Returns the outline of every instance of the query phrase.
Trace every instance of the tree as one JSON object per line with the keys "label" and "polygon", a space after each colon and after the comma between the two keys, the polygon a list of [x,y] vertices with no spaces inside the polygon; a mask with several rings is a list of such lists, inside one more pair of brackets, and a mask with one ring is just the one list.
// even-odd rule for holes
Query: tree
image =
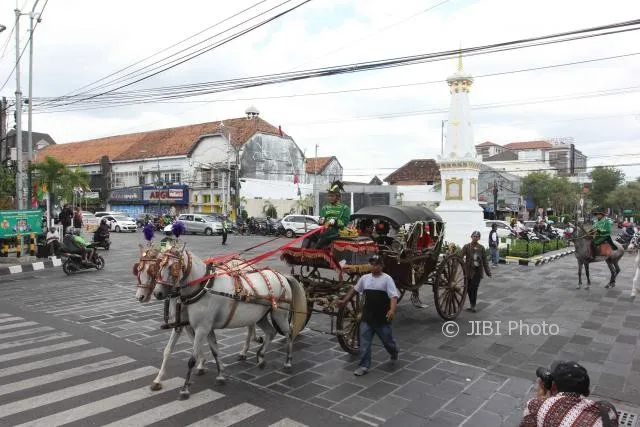
{"label": "tree", "polygon": [[614,210],[623,211],[621,210],[630,209],[636,211],[640,210],[640,182],[631,182],[624,186],[620,186],[610,193],[605,200],[605,203]]}
{"label": "tree", "polygon": [[10,168],[4,165],[0,165],[0,210],[7,209],[12,209],[14,204],[13,199],[15,192],[15,175],[14,171]]}
{"label": "tree", "polygon": [[275,207],[271,202],[271,201],[266,200],[262,210],[265,215],[266,216],[272,218],[277,218],[277,211]]}
{"label": "tree", "polygon": [[550,190],[552,187],[552,183],[553,177],[545,172],[531,172],[522,180],[521,191],[521,195],[527,198],[531,198],[536,208],[546,208],[550,201]]}
{"label": "tree", "polygon": [[50,200],[53,207],[57,202],[57,193],[55,187],[61,176],[65,175],[67,171],[67,166],[53,157],[47,156],[43,162],[39,163],[35,166],[36,176],[36,180],[47,185],[48,191],[50,195]]}
{"label": "tree", "polygon": [[64,173],[59,178],[58,182],[62,197],[68,201],[73,199],[75,189],[79,187],[85,190],[88,188],[89,178],[88,174],[79,168],[72,170],[66,168]]}
{"label": "tree", "polygon": [[624,173],[619,169],[612,167],[606,167],[598,166],[592,171],[591,175],[592,183],[590,193],[590,197],[596,207],[603,209],[606,207],[606,200],[610,193],[611,193],[623,183],[624,179]]}
{"label": "tree", "polygon": [[580,193],[581,189],[579,184],[570,182],[568,178],[564,177],[553,177],[550,181],[550,186],[548,190],[550,203],[556,214],[562,216],[569,212],[574,212],[580,198]]}

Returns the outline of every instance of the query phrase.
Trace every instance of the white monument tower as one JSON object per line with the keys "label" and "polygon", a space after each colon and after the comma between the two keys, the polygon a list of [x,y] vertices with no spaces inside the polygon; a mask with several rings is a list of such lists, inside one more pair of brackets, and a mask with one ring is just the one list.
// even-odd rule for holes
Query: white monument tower
{"label": "white monument tower", "polygon": [[471,233],[475,230],[479,230],[482,234],[481,240],[486,241],[483,211],[478,202],[478,179],[481,161],[475,150],[471,112],[468,94],[473,81],[472,76],[463,70],[461,54],[458,60],[458,71],[447,79],[451,95],[451,101],[447,127],[447,136],[442,155],[439,159],[439,163],[441,178],[441,202],[436,211],[446,223],[445,228],[445,241],[461,246],[469,242]]}

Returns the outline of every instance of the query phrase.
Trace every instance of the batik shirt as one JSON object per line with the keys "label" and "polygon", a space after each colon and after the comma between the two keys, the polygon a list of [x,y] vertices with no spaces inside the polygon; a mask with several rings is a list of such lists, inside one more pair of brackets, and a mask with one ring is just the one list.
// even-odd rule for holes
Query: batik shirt
{"label": "batik shirt", "polygon": [[336,219],[336,224],[340,229],[350,222],[350,209],[347,205],[340,203],[334,204],[327,204],[323,206],[320,212],[320,217],[324,218],[326,223],[331,219]]}
{"label": "batik shirt", "polygon": [[[556,395],[548,398],[544,397],[537,397],[530,400],[527,404],[520,427],[602,427],[602,422],[598,405],[595,402],[588,399],[575,393],[559,393]],[[619,426],[617,414],[609,410],[609,416],[613,426]]]}

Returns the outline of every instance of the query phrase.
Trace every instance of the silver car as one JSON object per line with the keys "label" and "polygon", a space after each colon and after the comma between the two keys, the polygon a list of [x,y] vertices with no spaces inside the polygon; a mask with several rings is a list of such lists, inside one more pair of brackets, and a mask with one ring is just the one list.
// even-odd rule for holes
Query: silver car
{"label": "silver car", "polygon": [[[206,235],[221,234],[222,232],[222,224],[214,217],[201,214],[182,214],[176,219],[183,222],[185,226],[185,232],[188,233],[197,234],[201,233]],[[163,231],[171,233],[171,225],[168,225]]]}

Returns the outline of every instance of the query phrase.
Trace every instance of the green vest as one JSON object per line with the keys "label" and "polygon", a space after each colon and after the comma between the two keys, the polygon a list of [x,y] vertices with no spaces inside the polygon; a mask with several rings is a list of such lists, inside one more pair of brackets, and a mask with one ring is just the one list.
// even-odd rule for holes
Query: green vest
{"label": "green vest", "polygon": [[329,204],[324,205],[321,210],[319,216],[325,219],[325,223],[331,219],[336,219],[336,224],[340,229],[347,225],[350,221],[350,208],[346,205],[339,202],[335,205]]}

